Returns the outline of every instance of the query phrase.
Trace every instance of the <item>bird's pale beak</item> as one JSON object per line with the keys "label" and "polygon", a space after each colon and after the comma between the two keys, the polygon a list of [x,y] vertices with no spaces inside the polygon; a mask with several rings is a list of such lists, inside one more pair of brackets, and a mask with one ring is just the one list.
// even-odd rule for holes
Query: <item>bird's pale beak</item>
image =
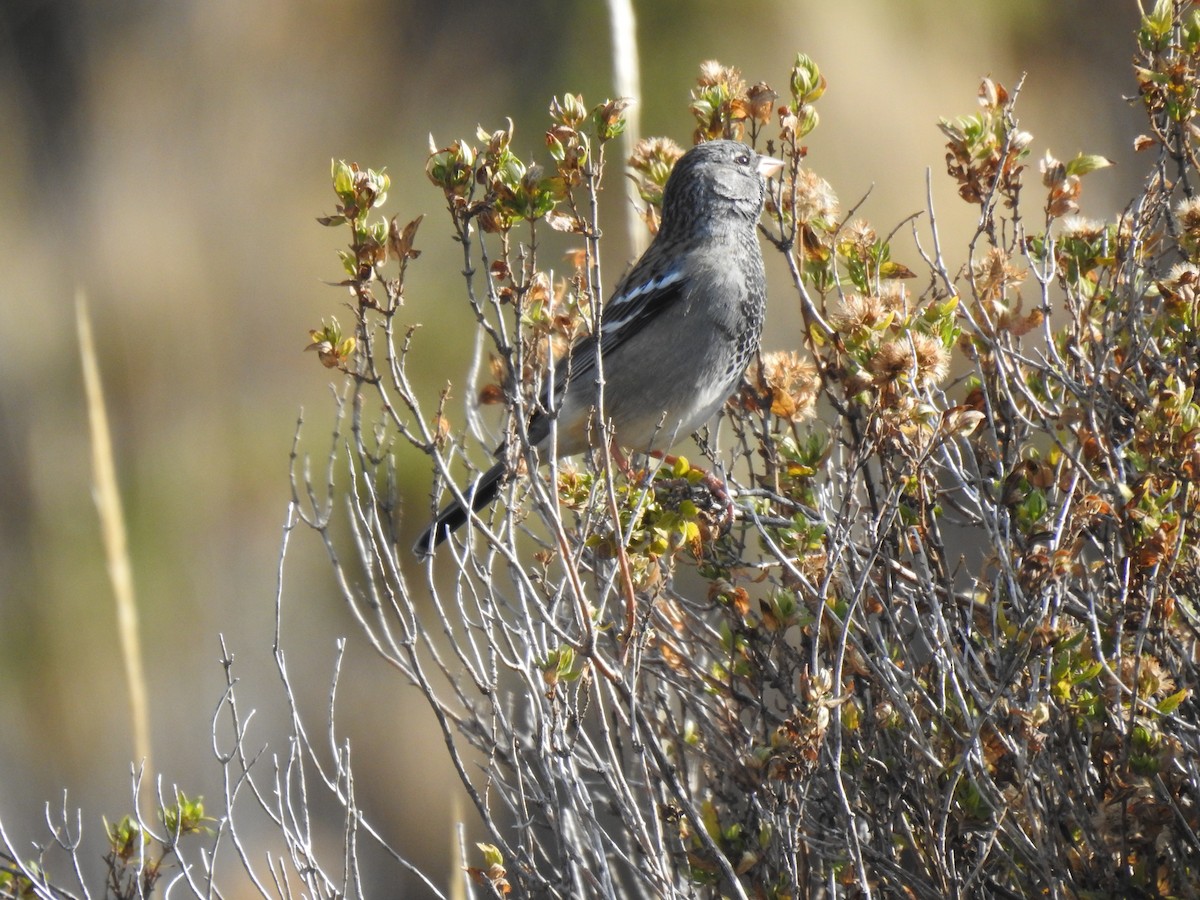
{"label": "bird's pale beak", "polygon": [[770,178],[782,171],[785,164],[782,160],[773,157],[765,156],[759,156],[757,164],[757,171],[765,178]]}

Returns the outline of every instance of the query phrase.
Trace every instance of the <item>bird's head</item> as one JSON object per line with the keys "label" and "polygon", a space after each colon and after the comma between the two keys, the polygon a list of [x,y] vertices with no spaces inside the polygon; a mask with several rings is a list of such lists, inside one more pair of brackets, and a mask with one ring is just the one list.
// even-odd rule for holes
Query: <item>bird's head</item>
{"label": "bird's head", "polygon": [[664,190],[661,230],[670,232],[701,219],[727,218],[756,222],[762,210],[766,194],[765,180],[781,170],[784,164],[780,160],[759,154],[744,143],[731,140],[716,140],[697,145],[684,154],[674,166]]}

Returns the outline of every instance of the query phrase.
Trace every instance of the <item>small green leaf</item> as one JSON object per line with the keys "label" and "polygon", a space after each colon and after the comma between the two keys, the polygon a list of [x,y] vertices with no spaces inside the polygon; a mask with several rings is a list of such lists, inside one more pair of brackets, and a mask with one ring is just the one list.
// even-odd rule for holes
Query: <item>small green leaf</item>
{"label": "small green leaf", "polygon": [[485,865],[490,866],[503,866],[503,855],[499,849],[494,844],[478,842],[477,847],[483,854]]}
{"label": "small green leaf", "polygon": [[1184,700],[1188,699],[1191,693],[1188,688],[1184,688],[1171,695],[1163,699],[1158,705],[1158,711],[1164,714],[1172,714]]}
{"label": "small green leaf", "polygon": [[348,164],[340,160],[331,160],[331,173],[335,192],[341,197],[353,197],[353,171]]}
{"label": "small green leaf", "polygon": [[1088,154],[1079,154],[1073,159],[1066,163],[1066,171],[1068,175],[1082,176],[1094,171],[1114,165],[1114,161],[1100,155]]}
{"label": "small green leaf", "polygon": [[1099,675],[1103,668],[1103,663],[1098,661],[1082,669],[1070,678],[1071,683],[1075,685],[1081,684],[1094,678]]}
{"label": "small green leaf", "polygon": [[826,80],[821,76],[818,65],[808,56],[804,54],[797,54],[791,73],[790,87],[793,98],[797,104],[810,104],[820,98],[824,92],[826,85]]}

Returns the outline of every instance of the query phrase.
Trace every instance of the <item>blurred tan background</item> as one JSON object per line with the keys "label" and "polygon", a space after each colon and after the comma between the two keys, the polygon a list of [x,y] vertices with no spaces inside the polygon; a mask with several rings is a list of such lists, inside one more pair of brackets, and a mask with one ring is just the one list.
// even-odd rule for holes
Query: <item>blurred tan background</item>
{"label": "blurred tan background", "polygon": [[[427,3],[374,0],[26,0],[0,6],[0,656],[0,819],[23,848],[45,839],[43,804],[80,806],[89,833],[83,856],[94,864],[104,852],[99,821],[129,812],[130,724],[113,610],[91,491],[89,444],[72,304],[77,286],[89,297],[113,426],[139,596],[150,684],[154,761],[165,782],[216,801],[220,793],[209,723],[222,689],[217,636],[223,633],[235,655],[244,706],[259,709],[249,743],[282,751],[284,705],[270,655],[276,566],[288,492],[288,452],[300,407],[306,410],[305,450],[323,452],[331,419],[329,375],[304,348],[309,327],[342,310],[343,294],[321,282],[342,277],[334,252],[345,238],[313,221],[331,210],[330,157],[388,169],[393,185],[385,211],[406,220],[425,212],[404,318],[424,322],[419,353],[428,394],[465,371],[469,317],[439,195],[422,174],[429,132],[443,142],[515,119],[518,152],[540,152],[546,105],[554,94],[582,91],[590,105],[612,94],[605,6],[597,0]],[[1048,146],[1063,160],[1082,150],[1107,155],[1119,164],[1086,180],[1083,213],[1104,218],[1122,209],[1148,163],[1131,154],[1139,113],[1120,98],[1130,92],[1136,0],[855,0],[848,2],[644,0],[638,3],[643,131],[689,141],[688,92],[701,60],[716,58],[784,91],[795,51],[812,54],[830,82],[808,158],[849,207],[874,186],[861,212],[883,232],[925,205],[925,168],[933,168],[940,225],[948,242],[973,220],[946,177],[938,117],[972,113],[979,77],[988,73],[1009,87],[1029,72],[1019,108],[1022,126],[1035,135],[1029,199],[1037,193],[1036,159]],[[421,700],[371,656],[333,592],[320,545],[302,532],[293,545],[286,572],[285,643],[314,725],[320,722],[336,637],[350,637],[339,724],[353,742],[359,788],[369,785],[368,811],[394,843],[444,883],[450,868],[450,787],[440,738]],[[605,212],[609,284],[628,260],[617,173],[611,171]],[[776,268],[769,342],[774,348],[799,344],[785,280]],[[405,500],[418,520],[425,515],[430,477],[422,456],[405,457]],[[369,870],[378,894],[398,887],[394,868]],[[899,239],[893,257],[919,269],[910,239]]]}

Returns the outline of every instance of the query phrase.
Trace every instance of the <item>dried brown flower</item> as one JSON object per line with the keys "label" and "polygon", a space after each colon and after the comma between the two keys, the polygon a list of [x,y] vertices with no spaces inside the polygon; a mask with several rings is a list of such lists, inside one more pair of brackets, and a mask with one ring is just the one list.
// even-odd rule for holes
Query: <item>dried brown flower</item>
{"label": "dried brown flower", "polygon": [[696,143],[724,137],[737,139],[741,138],[745,119],[749,116],[745,82],[738,68],[725,66],[714,60],[710,60],[701,64],[697,85],[692,91],[691,111],[699,124],[693,136]]}
{"label": "dried brown flower", "polygon": [[890,311],[878,296],[865,296],[857,294],[848,294],[843,300],[841,310],[830,315],[830,324],[839,332],[849,335],[872,330],[881,325],[889,318]]}
{"label": "dried brown flower", "polygon": [[841,242],[846,248],[848,254],[863,258],[873,249],[877,239],[877,235],[874,229],[866,220],[858,218],[849,223],[840,233]]}
{"label": "dried brown flower", "polygon": [[775,102],[778,98],[778,94],[768,85],[764,82],[759,82],[750,88],[746,93],[746,104],[749,117],[761,124],[769,124],[772,118]]}
{"label": "dried brown flower", "polygon": [[1076,175],[1067,174],[1066,166],[1054,157],[1048,150],[1039,165],[1043,178],[1043,183],[1049,190],[1046,210],[1051,217],[1058,217],[1077,212],[1081,187],[1080,178]]}
{"label": "dried brown flower", "polygon": [[1186,198],[1178,204],[1175,210],[1176,218],[1179,224],[1179,243],[1181,248],[1190,259],[1194,260],[1200,257],[1200,197]]}
{"label": "dried brown flower", "polygon": [[919,332],[912,332],[906,336],[885,342],[869,361],[869,368],[879,384],[893,382],[909,376],[915,386],[920,387],[940,383],[949,373],[950,356],[939,339]]}
{"label": "dried brown flower", "polygon": [[1104,222],[1077,215],[1072,215],[1064,218],[1061,223],[1061,230],[1060,235],[1061,239],[1074,239],[1092,242],[1100,240],[1105,234],[1106,227]]}
{"label": "dried brown flower", "polygon": [[886,279],[881,282],[878,292],[879,300],[885,310],[902,315],[908,313],[908,291],[903,282],[896,279]]}
{"label": "dried brown flower", "polygon": [[726,67],[716,60],[708,60],[701,63],[700,68],[700,74],[697,80],[698,86],[702,88],[713,87],[725,87],[734,95],[744,92],[745,86],[740,70],[735,67]]}
{"label": "dried brown flower", "polygon": [[[840,211],[839,202],[830,184],[810,169],[802,169],[797,173],[795,197],[791,211],[798,222],[828,228],[837,220]],[[790,192],[785,190],[784,195],[785,206],[791,202]]]}
{"label": "dried brown flower", "polygon": [[972,265],[975,288],[981,300],[996,301],[1002,300],[1010,288],[1023,282],[1027,274],[1026,270],[1013,266],[1009,255],[1003,248],[993,247],[982,260]]}
{"label": "dried brown flower", "polygon": [[821,384],[818,369],[813,362],[792,351],[779,351],[763,354],[761,369],[756,366],[752,368],[760,395],[770,399],[770,411],[776,416],[791,421],[797,421],[812,416]]}
{"label": "dried brown flower", "polygon": [[1122,683],[1135,691],[1138,697],[1145,699],[1162,698],[1174,693],[1177,689],[1175,680],[1156,657],[1143,653],[1140,657],[1126,656],[1121,659],[1118,674]]}

